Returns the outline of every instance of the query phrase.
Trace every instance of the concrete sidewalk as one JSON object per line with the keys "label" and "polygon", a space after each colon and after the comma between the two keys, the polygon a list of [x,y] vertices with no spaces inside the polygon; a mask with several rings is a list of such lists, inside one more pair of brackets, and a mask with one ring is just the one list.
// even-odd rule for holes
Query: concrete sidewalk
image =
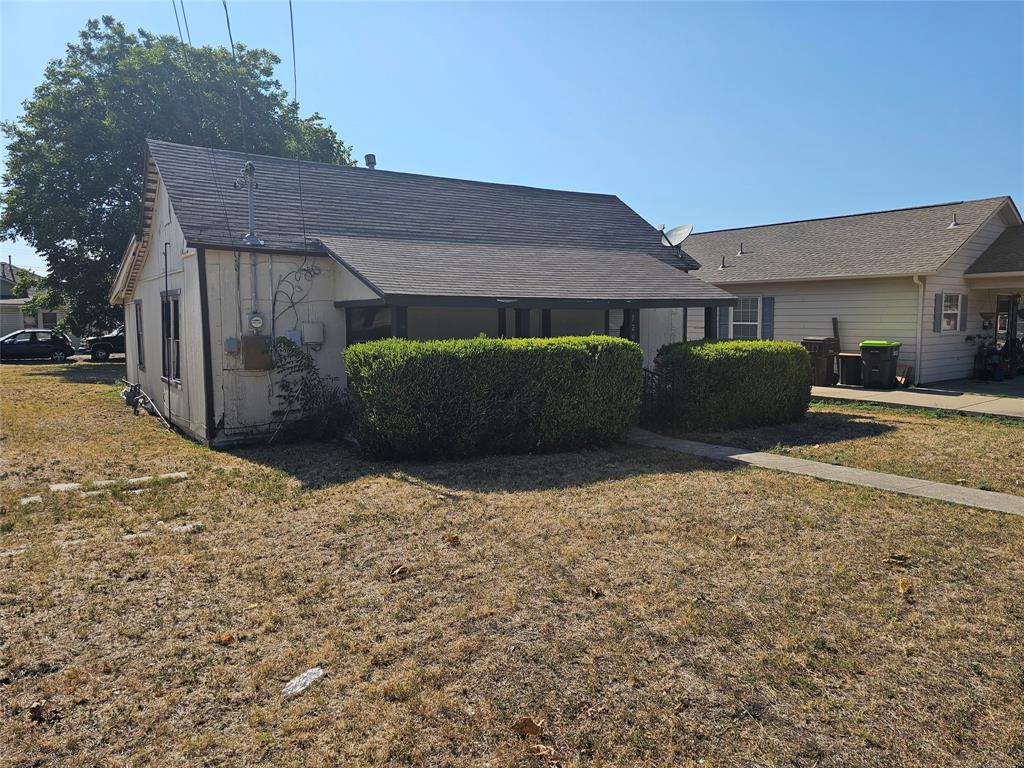
{"label": "concrete sidewalk", "polygon": [[719,461],[735,463],[814,477],[820,479],[889,491],[1000,512],[1024,516],[1024,497],[975,489],[843,466],[839,466],[786,456],[663,436],[642,429],[633,429],[628,440],[636,445],[673,451]]}
{"label": "concrete sidewalk", "polygon": [[996,394],[992,392],[973,392],[955,388],[945,388],[941,385],[908,389],[874,390],[857,387],[834,386],[830,387],[812,387],[812,397],[819,399],[867,402],[904,407],[951,410],[969,414],[983,414],[1024,419],[1024,397]]}

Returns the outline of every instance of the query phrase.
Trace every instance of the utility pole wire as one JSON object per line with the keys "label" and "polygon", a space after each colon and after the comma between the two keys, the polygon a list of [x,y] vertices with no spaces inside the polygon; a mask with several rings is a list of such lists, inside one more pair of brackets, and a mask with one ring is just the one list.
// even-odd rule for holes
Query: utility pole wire
{"label": "utility pole wire", "polygon": [[[202,133],[208,133],[208,124],[202,104],[202,98],[198,81],[189,51],[193,48],[189,35],[187,46],[182,36],[180,23],[178,23],[178,30],[187,72],[193,87],[193,98],[199,118],[199,128]],[[223,196],[220,189],[219,178],[219,172],[216,166],[208,135],[206,153],[210,168],[212,181],[220,202],[229,239],[233,239],[230,221]],[[178,18],[176,1],[172,0],[174,6],[176,22]],[[185,16],[184,0],[181,0],[182,10],[182,16]],[[188,27],[186,16],[185,20],[187,33]]]}
{"label": "utility pole wire", "polygon": [[235,81],[238,103],[243,150],[248,160],[249,149],[246,137],[245,120],[238,62],[231,26],[227,0],[222,0],[231,48],[231,52],[235,70]]}
{"label": "utility pole wire", "polygon": [[188,40],[188,44],[191,48],[192,44],[187,16],[184,4],[184,0],[179,0],[181,7],[182,18],[185,26],[185,30],[186,36]]}
{"label": "utility pole wire", "polygon": [[293,102],[295,110],[296,132],[296,145],[295,149],[296,155],[299,203],[300,207],[300,217],[302,229],[302,247],[305,248],[307,236],[304,212],[301,159],[301,141],[302,135],[299,117],[297,75],[297,63],[293,9],[292,0],[288,0],[293,64]]}

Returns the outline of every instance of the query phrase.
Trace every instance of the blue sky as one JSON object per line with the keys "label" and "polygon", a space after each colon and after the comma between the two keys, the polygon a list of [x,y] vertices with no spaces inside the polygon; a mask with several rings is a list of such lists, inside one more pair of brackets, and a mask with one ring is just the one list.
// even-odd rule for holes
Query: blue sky
{"label": "blue sky", "polygon": [[[1024,3],[714,3],[348,3],[295,1],[300,96],[304,112],[320,110],[359,156],[374,151],[381,168],[619,195],[652,224],[694,223],[696,231],[1005,194],[1024,202]],[[147,2],[3,2],[0,39],[3,119],[16,118],[49,59],[59,56],[88,18],[110,13],[131,27],[177,33],[170,0]],[[229,2],[235,39],[282,55],[281,80],[291,86],[287,1]],[[226,44],[227,35],[220,1],[185,0],[194,44]],[[42,264],[23,244],[2,243],[0,251],[28,267]]]}

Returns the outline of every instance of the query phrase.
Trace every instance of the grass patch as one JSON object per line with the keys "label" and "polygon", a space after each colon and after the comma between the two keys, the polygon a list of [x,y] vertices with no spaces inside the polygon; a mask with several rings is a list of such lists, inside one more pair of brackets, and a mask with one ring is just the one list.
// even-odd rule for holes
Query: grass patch
{"label": "grass patch", "polygon": [[[190,443],[109,398],[112,384],[32,375],[57,366],[3,367],[3,451],[15,473],[5,478],[3,518],[18,524],[0,537],[0,560],[0,748],[5,764],[314,765],[721,765],[1012,765],[1023,757],[1024,652],[1020,642],[1024,520],[805,478],[711,464],[665,452],[627,449],[426,464],[366,463],[338,445],[292,445],[215,454]],[[191,477],[154,493],[48,497],[44,506],[12,507],[8,500],[58,480],[114,478],[182,469]],[[328,675],[293,701],[280,699],[285,681],[318,664]],[[28,407],[43,380],[56,410]],[[160,521],[199,520],[202,531],[178,534]],[[54,439],[63,428],[79,440]]]}

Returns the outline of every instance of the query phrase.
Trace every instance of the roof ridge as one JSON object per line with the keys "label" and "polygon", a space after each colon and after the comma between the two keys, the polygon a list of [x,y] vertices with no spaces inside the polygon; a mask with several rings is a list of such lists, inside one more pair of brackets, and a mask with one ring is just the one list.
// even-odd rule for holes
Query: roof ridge
{"label": "roof ridge", "polygon": [[755,229],[821,221],[826,221],[867,216],[943,207],[1001,200],[1005,201],[1011,199],[1009,195],[956,201],[933,204],[863,212],[811,218],[737,227],[729,227],[692,233],[694,237],[707,234]]}
{"label": "roof ridge", "polygon": [[[302,160],[302,164],[322,166],[329,168],[365,173],[382,174],[448,181],[493,187],[518,189],[614,199],[622,201],[616,194],[557,189],[545,187],[470,179],[383,169],[372,169],[311,160]],[[295,158],[289,158],[252,152],[245,153],[237,150],[207,147],[185,144],[147,137],[146,144],[158,144],[252,157],[265,158],[290,163],[296,162]]]}

